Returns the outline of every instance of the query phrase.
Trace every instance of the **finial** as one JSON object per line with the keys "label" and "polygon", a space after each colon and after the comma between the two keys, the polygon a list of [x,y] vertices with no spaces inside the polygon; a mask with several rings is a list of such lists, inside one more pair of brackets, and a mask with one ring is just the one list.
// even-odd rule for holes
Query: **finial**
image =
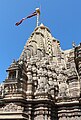
{"label": "finial", "polygon": [[81,42],[80,45],[81,47]]}
{"label": "finial", "polygon": [[12,62],[15,63],[16,61],[14,58]]}
{"label": "finial", "polygon": [[75,42],[73,40],[72,45],[74,49],[76,46]]}
{"label": "finial", "polygon": [[37,28],[39,24],[39,23],[40,11],[40,9],[38,8],[36,8],[37,18]]}
{"label": "finial", "polygon": [[40,10],[41,9],[37,8],[36,9],[37,14],[41,15],[40,14]]}

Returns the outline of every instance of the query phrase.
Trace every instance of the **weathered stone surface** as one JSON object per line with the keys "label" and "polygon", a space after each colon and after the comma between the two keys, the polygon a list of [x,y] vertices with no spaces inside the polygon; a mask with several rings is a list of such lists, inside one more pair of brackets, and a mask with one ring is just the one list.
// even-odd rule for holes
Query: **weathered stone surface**
{"label": "weathered stone surface", "polygon": [[[65,50],[63,51],[60,47],[60,43],[56,38],[52,37],[50,30],[45,26],[42,24],[36,28],[26,43],[18,61],[13,60],[13,62],[7,70],[8,74],[8,75],[4,82],[0,87],[0,97],[1,101],[0,108],[0,120],[2,116],[4,120],[9,119],[10,119],[14,118],[15,120],[19,119],[34,120],[80,120],[81,118],[81,45],[69,50]],[[16,117],[13,116],[16,115]]]}

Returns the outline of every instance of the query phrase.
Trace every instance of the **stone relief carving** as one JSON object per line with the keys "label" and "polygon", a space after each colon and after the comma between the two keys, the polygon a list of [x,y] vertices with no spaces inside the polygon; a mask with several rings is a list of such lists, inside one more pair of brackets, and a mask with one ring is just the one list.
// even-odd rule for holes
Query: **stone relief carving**
{"label": "stone relief carving", "polygon": [[72,117],[60,117],[59,120],[80,120],[80,117],[79,116],[76,116]]}
{"label": "stone relief carving", "polygon": [[59,87],[59,95],[63,97],[66,97],[67,95],[67,89],[68,87],[66,83],[64,82],[60,84]]}
{"label": "stone relief carving", "polygon": [[4,96],[4,84],[0,84],[0,96]]}
{"label": "stone relief carving", "polygon": [[69,70],[68,71],[68,77],[75,76],[77,76],[77,72],[75,66],[71,66]]}
{"label": "stone relief carving", "polygon": [[0,107],[0,112],[23,112],[24,108],[13,103],[9,103],[9,104],[1,108]]}
{"label": "stone relief carving", "polygon": [[[63,97],[67,97],[68,95],[69,90],[68,92],[68,90],[67,77],[66,69],[61,66],[62,69],[59,70],[57,76],[57,81],[59,88],[59,92],[58,97],[61,97],[59,96]],[[65,69],[64,71],[62,70]]]}

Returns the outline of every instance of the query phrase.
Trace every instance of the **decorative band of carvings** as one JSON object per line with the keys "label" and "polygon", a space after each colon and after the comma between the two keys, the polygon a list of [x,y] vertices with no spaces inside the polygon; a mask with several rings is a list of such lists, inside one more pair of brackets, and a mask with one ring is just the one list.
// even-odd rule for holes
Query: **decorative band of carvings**
{"label": "decorative band of carvings", "polygon": [[62,116],[68,117],[77,116],[81,116],[81,112],[76,111],[78,112],[73,112],[69,113],[71,112],[67,113],[64,113],[58,114],[58,117],[64,117]]}
{"label": "decorative band of carvings", "polygon": [[23,112],[24,108],[13,103],[9,103],[9,104],[1,108],[0,109],[0,113],[7,112],[7,113],[12,112]]}
{"label": "decorative band of carvings", "polygon": [[60,117],[59,120],[81,120],[81,116],[73,116],[75,117],[72,116],[70,117]]}

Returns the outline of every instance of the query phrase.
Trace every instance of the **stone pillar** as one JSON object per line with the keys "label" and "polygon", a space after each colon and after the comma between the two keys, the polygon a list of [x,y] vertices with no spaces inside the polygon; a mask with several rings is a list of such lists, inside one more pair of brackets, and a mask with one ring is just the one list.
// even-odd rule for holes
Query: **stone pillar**
{"label": "stone pillar", "polygon": [[80,92],[79,88],[80,90],[79,85],[79,83],[77,74],[74,67],[70,69],[69,74],[67,81],[69,86],[69,93],[70,97],[79,97],[80,93],[79,90]]}
{"label": "stone pillar", "polygon": [[77,71],[79,76],[80,82],[80,95],[81,93],[81,43],[80,46],[76,47],[75,50],[75,62]]}
{"label": "stone pillar", "polygon": [[49,83],[49,92],[54,99],[54,86],[53,79],[53,75],[51,70],[48,66],[48,71]]}
{"label": "stone pillar", "polygon": [[[71,97],[79,97],[80,96],[80,86],[79,86],[79,73],[78,70],[80,66],[79,66],[79,64],[78,64],[79,62],[78,60],[79,60],[79,55],[77,54],[77,56],[76,56],[76,52],[75,51],[76,51],[76,48],[71,50],[71,52],[69,53],[69,58],[68,58],[68,61],[70,63],[69,70],[68,70],[68,79],[67,82],[69,83],[69,92]],[[76,60],[76,59],[78,59]],[[76,62],[77,61],[77,63]],[[78,49],[77,49],[78,50]],[[78,51],[77,51],[78,52]],[[78,69],[77,69],[78,68]]]}
{"label": "stone pillar", "polygon": [[36,95],[38,93],[41,93],[45,91],[44,86],[44,81],[43,68],[41,66],[40,69],[38,71],[38,76],[37,74],[38,78],[38,86],[36,91]]}
{"label": "stone pillar", "polygon": [[[34,117],[32,113],[32,104],[29,103],[25,105],[25,111],[28,116],[28,120],[33,120],[34,120]],[[32,118],[33,118],[33,119],[32,119]]]}
{"label": "stone pillar", "polygon": [[78,71],[80,79],[80,97],[81,95],[81,61],[79,61],[78,64],[78,68],[79,70]]}
{"label": "stone pillar", "polygon": [[32,113],[32,106],[33,105],[29,104],[28,114],[29,116],[29,120],[32,120],[32,116],[33,118]]}
{"label": "stone pillar", "polygon": [[32,99],[33,95],[33,84],[32,71],[31,67],[32,68],[31,64],[30,63],[27,68],[27,75],[28,79],[27,82],[27,93],[26,91],[27,95],[27,99]]}
{"label": "stone pillar", "polygon": [[78,66],[78,71],[80,79],[80,95],[81,93],[81,45],[80,45],[77,50],[77,54]]}
{"label": "stone pillar", "polygon": [[53,70],[53,78],[54,90],[54,97],[57,97],[58,95],[59,90],[58,87],[57,79],[57,75]]}
{"label": "stone pillar", "polygon": [[32,69],[33,77],[34,89],[34,93],[36,91],[37,85],[38,84],[37,79],[37,69],[35,64],[32,64]]}
{"label": "stone pillar", "polygon": [[43,65],[43,72],[44,80],[44,84],[45,88],[44,86],[45,90],[45,93],[48,93],[49,89],[49,86],[48,77],[47,69],[46,65]]}
{"label": "stone pillar", "polygon": [[18,70],[16,70],[16,80],[18,77]]}

